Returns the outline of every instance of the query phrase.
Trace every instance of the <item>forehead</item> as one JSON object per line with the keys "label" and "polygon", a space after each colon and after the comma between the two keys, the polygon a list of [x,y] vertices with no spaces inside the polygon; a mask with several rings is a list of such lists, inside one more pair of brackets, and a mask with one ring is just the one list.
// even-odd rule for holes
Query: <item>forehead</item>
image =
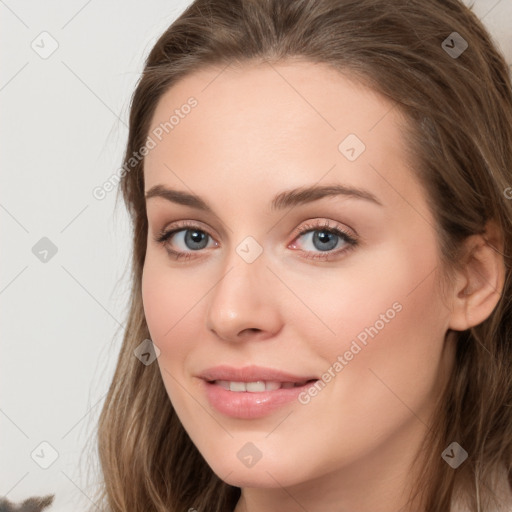
{"label": "forehead", "polygon": [[[389,100],[355,80],[348,71],[343,74],[323,64],[300,61],[290,61],[277,64],[264,63],[202,69],[185,77],[167,91],[160,100],[151,121],[150,135],[157,144],[144,159],[146,190],[161,183],[183,189],[184,184],[208,197],[210,191],[235,190],[263,194],[271,189],[282,190],[321,181],[344,183],[369,189],[385,202],[397,202],[400,195],[422,195],[407,163],[402,130],[404,118]],[[268,184],[268,190],[257,186],[263,181]]]}

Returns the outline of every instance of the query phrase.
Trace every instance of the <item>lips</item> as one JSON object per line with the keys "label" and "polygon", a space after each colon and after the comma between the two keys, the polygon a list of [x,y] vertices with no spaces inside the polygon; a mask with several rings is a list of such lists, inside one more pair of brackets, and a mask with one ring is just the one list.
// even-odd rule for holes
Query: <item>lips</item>
{"label": "lips", "polygon": [[297,396],[305,390],[313,382],[319,380],[315,377],[307,374],[299,375],[260,366],[246,366],[242,368],[234,368],[230,366],[216,366],[202,372],[199,376],[202,381],[201,389],[214,409],[223,415],[238,419],[251,420],[264,417],[283,407],[293,403],[297,404]]}
{"label": "lips", "polygon": [[225,366],[218,366],[204,371],[199,376],[202,383],[201,389],[206,396],[212,407],[222,414],[237,419],[251,420],[264,417],[283,407],[289,406],[294,403],[297,405],[297,396],[306,390],[311,383],[318,380],[316,377],[307,375],[297,375],[264,367],[252,366],[237,368]]}

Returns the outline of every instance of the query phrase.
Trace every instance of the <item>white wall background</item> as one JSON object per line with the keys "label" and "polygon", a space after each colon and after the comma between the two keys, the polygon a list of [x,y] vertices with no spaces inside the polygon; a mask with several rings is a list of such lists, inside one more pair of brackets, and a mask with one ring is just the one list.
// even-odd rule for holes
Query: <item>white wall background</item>
{"label": "white wall background", "polygon": [[[127,273],[130,244],[127,219],[121,202],[114,216],[115,191],[101,201],[94,198],[91,190],[102,183],[119,167],[126,138],[129,100],[146,55],[153,43],[189,2],[185,0],[120,1],[76,0],[65,2],[0,0],[0,90],[2,161],[0,184],[0,208],[2,260],[0,267],[1,348],[0,373],[0,494],[16,502],[34,495],[57,494],[52,511],[84,510],[90,502],[93,466],[87,455],[94,446],[85,444],[94,429],[115,364],[120,344],[128,291]],[[512,0],[476,0],[475,8],[512,64]],[[57,250],[54,256],[47,241],[39,242],[45,236]],[[48,260],[43,263],[32,251],[38,242],[36,253]],[[44,58],[56,43],[59,47],[48,58]],[[59,455],[53,463],[53,448]]]}

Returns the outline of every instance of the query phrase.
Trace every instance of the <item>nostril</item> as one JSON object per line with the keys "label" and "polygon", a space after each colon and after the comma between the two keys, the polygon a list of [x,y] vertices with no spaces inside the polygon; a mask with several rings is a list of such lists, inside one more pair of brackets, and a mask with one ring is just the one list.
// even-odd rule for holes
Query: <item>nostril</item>
{"label": "nostril", "polygon": [[252,334],[261,332],[261,329],[255,328],[248,328],[241,331],[240,335],[245,335],[243,334],[247,332],[247,334],[252,333]]}

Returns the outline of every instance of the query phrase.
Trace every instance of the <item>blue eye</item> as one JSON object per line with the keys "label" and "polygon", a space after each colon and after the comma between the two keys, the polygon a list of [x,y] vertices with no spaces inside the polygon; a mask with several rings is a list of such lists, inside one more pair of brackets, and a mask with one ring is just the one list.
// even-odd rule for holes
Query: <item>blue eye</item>
{"label": "blue eye", "polygon": [[[306,258],[317,259],[326,259],[341,255],[343,253],[357,246],[358,242],[354,237],[337,227],[331,227],[326,222],[313,225],[306,225],[302,226],[297,230],[298,234],[295,240],[304,238],[312,245],[313,249],[300,249],[309,254]],[[297,249],[297,243],[292,243],[293,247]],[[314,250],[321,251],[315,254]]]}
{"label": "blue eye", "polygon": [[[171,230],[162,232],[155,240],[165,246],[169,254],[176,259],[184,258],[185,259],[192,257],[191,251],[193,252],[199,251],[207,247],[208,239],[211,238],[205,231],[194,225],[189,225],[187,224]],[[174,243],[179,242],[185,246],[185,250],[176,250],[170,248],[171,239]],[[186,252],[188,248],[190,252]]]}
{"label": "blue eye", "polygon": [[181,240],[186,247],[191,250],[199,250],[204,249],[207,245],[209,235],[202,231],[197,229],[182,229],[174,232],[174,239],[176,243]]}
{"label": "blue eye", "polygon": [[300,236],[303,238],[309,238],[309,240],[312,244],[314,248],[320,251],[329,251],[335,249],[341,239],[340,234],[333,231],[321,230],[311,230]]}
{"label": "blue eye", "polygon": [[[307,240],[306,244],[310,244],[313,249],[304,249],[300,247],[300,252],[304,253],[306,259],[320,259],[327,260],[339,256],[358,245],[358,240],[337,226],[331,227],[328,222],[324,221],[311,225],[304,225],[296,230],[294,241],[289,247],[297,249],[295,241],[302,238]],[[195,257],[194,252],[199,252],[208,247],[209,239],[213,242],[209,247],[215,247],[219,245],[211,236],[195,224],[186,222],[173,229],[162,232],[154,240],[163,245],[171,257],[175,259],[189,259]],[[173,246],[181,245],[180,249],[171,248],[171,241]]]}

